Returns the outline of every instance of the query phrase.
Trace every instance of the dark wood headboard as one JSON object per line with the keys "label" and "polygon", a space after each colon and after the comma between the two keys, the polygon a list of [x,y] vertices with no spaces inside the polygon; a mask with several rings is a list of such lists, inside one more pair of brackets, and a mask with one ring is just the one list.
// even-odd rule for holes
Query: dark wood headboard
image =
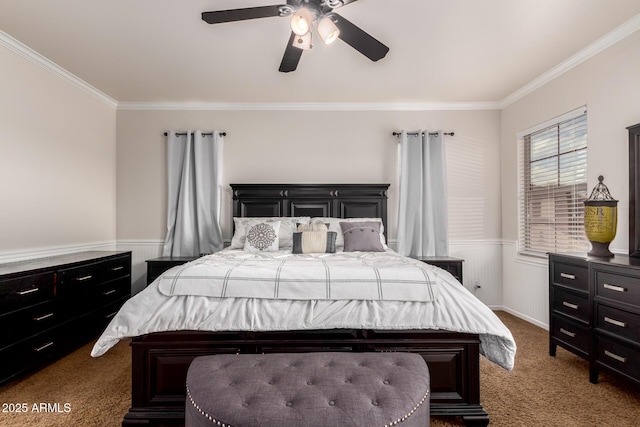
{"label": "dark wood headboard", "polygon": [[351,218],[358,217],[381,218],[386,232],[387,228],[387,191],[390,184],[230,184],[233,194],[233,217],[286,217],[297,216]]}

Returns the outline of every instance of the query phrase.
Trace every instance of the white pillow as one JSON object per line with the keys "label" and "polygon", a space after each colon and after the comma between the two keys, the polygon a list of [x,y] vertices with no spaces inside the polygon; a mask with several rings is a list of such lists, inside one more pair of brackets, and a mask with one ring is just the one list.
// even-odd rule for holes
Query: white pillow
{"label": "white pillow", "polygon": [[279,235],[278,235],[281,223],[278,221],[272,222],[258,221],[257,220],[246,223],[246,236],[243,250],[253,253],[278,251],[279,247]]}
{"label": "white pillow", "polygon": [[250,221],[271,222],[280,222],[279,241],[280,248],[288,248],[292,247],[293,241],[293,232],[296,231],[296,223],[308,224],[310,220],[310,217],[234,217],[234,233],[231,241],[230,248],[235,249],[244,249],[247,230],[246,226]]}
{"label": "white pillow", "polygon": [[387,247],[384,235],[384,227],[381,218],[350,218],[342,219],[344,218],[321,217],[315,217],[310,220],[310,223],[323,223],[328,224],[328,230],[337,232],[336,244],[336,248],[342,249],[344,246],[344,238],[340,222],[380,222],[380,241],[383,247],[386,251]]}

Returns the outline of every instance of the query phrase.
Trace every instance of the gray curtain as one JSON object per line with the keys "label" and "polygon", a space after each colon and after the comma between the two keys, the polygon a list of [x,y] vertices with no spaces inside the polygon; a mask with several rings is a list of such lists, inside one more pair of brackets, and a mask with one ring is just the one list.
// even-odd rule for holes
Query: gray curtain
{"label": "gray curtain", "polygon": [[223,138],[218,131],[205,134],[201,131],[177,133],[171,130],[167,135],[168,194],[167,219],[167,232],[162,252],[162,256],[198,256],[204,253],[211,253],[222,249],[223,241],[220,226],[222,161]]}
{"label": "gray curtain", "polygon": [[406,256],[448,256],[447,204],[445,154],[442,131],[431,134],[427,131],[410,132],[402,131],[400,137],[400,185],[397,239],[397,252]]}

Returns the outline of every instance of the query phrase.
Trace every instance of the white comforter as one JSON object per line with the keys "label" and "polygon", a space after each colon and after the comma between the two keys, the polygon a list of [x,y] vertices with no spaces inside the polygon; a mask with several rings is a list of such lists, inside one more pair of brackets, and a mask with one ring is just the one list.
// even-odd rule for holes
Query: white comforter
{"label": "white comforter", "polygon": [[[304,330],[345,328],[398,330],[405,329],[438,329],[460,332],[479,334],[481,341],[481,353],[490,360],[509,370],[513,368],[516,346],[511,333],[491,310],[474,296],[447,272],[436,267],[425,265],[430,271],[430,276],[438,282],[438,295],[434,301],[328,300],[265,299],[259,298],[221,298],[197,295],[165,295],[159,290],[160,278],[126,302],[95,344],[91,354],[95,357],[102,355],[123,338],[137,336],[155,332],[185,330],[216,331],[247,331]],[[165,272],[164,276],[174,275],[179,266]],[[287,253],[274,251],[273,256],[281,256]],[[229,256],[231,251],[224,250],[222,255]],[[236,251],[238,256],[244,256],[242,251]]]}

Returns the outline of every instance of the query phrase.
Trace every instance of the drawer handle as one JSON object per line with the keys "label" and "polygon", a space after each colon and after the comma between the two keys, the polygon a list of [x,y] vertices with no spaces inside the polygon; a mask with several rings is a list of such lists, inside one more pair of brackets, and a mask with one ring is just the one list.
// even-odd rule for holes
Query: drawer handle
{"label": "drawer handle", "polygon": [[567,307],[572,309],[576,310],[580,307],[576,304],[573,304],[566,301],[563,301],[563,305]]}
{"label": "drawer handle", "polygon": [[625,288],[620,286],[608,284],[606,283],[602,286],[606,289],[618,292],[625,292],[628,290]]}
{"label": "drawer handle", "polygon": [[624,363],[626,363],[627,358],[618,355],[607,350],[605,350],[604,353],[605,355],[618,361]]}
{"label": "drawer handle", "polygon": [[49,313],[38,317],[33,318],[33,321],[37,321],[36,322],[44,320],[53,316],[55,314],[53,313]]}
{"label": "drawer handle", "polygon": [[103,293],[104,296],[108,296],[116,292],[117,290],[115,289],[114,289],[104,292]]}
{"label": "drawer handle", "polygon": [[605,316],[604,319],[604,321],[613,325],[625,328],[627,327],[627,324],[624,322],[613,319]]}
{"label": "drawer handle", "polygon": [[50,347],[54,344],[54,342],[50,342],[40,347],[34,349],[34,351],[39,352],[40,352]]}
{"label": "drawer handle", "polygon": [[86,275],[88,276],[84,276],[82,277],[76,278],[76,281],[83,281],[88,280],[92,278],[92,275]]}
{"label": "drawer handle", "polygon": [[575,338],[576,334],[576,333],[571,332],[563,328],[560,328],[560,332],[572,338]]}
{"label": "drawer handle", "polygon": [[111,268],[112,271],[118,271],[123,269],[125,267],[123,266],[119,266]]}
{"label": "drawer handle", "polygon": [[576,276],[571,274],[565,273],[560,273],[560,275],[561,277],[566,279],[575,280]]}
{"label": "drawer handle", "polygon": [[27,295],[38,291],[40,289],[38,288],[34,288],[32,289],[26,290],[18,292],[17,294],[21,296]]}

